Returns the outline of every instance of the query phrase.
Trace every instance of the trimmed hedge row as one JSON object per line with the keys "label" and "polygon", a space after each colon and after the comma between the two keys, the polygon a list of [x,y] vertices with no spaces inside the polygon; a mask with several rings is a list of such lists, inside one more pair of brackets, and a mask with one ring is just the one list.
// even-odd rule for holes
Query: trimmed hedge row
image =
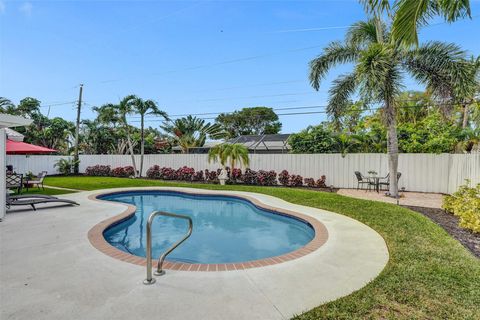
{"label": "trimmed hedge row", "polygon": [[[290,175],[286,169],[277,174],[274,170],[267,171],[263,170],[255,171],[248,168],[243,173],[241,169],[235,168],[233,171],[226,167],[228,178],[226,184],[240,184],[266,186],[275,186],[279,184],[288,187],[296,187],[305,186],[313,188],[326,188],[326,176],[322,175],[320,179],[316,180],[312,178],[304,178],[299,175]],[[170,180],[193,182],[219,183],[218,177],[222,169],[212,170],[208,169],[197,171],[193,168],[184,166],[176,170],[169,167],[161,167],[157,164],[147,169],[146,176],[151,179]],[[112,168],[108,165],[95,165],[86,168],[85,175],[95,176],[131,177],[135,176],[134,168],[131,166]]]}
{"label": "trimmed hedge row", "polygon": [[[241,169],[235,168],[233,171],[226,167],[228,178],[226,184],[244,184],[249,185],[272,186],[280,184],[284,186],[295,187],[305,186],[315,188],[326,188],[326,176],[324,175],[318,180],[311,178],[304,178],[299,175],[291,175],[284,169],[279,175],[273,170],[267,171],[263,170],[255,171],[248,168],[242,173]],[[197,181],[211,183],[219,183],[218,179],[221,169],[213,170],[205,170],[195,171],[195,169],[185,166],[175,170],[169,167],[162,167],[155,165],[147,170],[146,175],[148,178],[166,180],[193,181]]]}
{"label": "trimmed hedge row", "polygon": [[135,176],[135,172],[133,167],[131,166],[119,167],[113,169],[108,165],[94,165],[96,166],[91,166],[87,167],[85,171],[85,175],[94,176],[103,176],[124,177],[130,177]]}

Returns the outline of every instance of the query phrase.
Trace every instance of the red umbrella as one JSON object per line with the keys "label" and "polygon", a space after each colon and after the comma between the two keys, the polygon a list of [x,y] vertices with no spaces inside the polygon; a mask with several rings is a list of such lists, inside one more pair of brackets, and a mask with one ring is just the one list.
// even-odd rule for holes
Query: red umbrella
{"label": "red umbrella", "polygon": [[57,152],[57,150],[52,149],[44,147],[34,145],[22,142],[13,141],[7,139],[6,148],[6,153],[9,154],[37,154],[48,153]]}

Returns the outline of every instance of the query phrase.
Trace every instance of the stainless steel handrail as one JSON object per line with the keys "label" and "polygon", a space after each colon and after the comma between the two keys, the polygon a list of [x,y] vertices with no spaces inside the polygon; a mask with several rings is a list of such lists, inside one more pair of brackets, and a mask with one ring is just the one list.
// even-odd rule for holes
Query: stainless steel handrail
{"label": "stainless steel handrail", "polygon": [[152,240],[151,229],[152,223],[155,217],[159,215],[173,217],[188,220],[189,224],[189,229],[186,235],[182,239],[178,241],[174,244],[161,255],[158,261],[157,268],[155,275],[162,275],[166,273],[162,268],[163,263],[167,255],[169,254],[182,243],[192,234],[193,224],[192,220],[189,216],[171,213],[159,211],[154,211],[156,212],[151,213],[148,219],[147,225],[146,240],[146,251],[147,267],[146,265],[147,273],[147,277],[143,283],[147,285],[155,283],[155,280],[152,276]]}

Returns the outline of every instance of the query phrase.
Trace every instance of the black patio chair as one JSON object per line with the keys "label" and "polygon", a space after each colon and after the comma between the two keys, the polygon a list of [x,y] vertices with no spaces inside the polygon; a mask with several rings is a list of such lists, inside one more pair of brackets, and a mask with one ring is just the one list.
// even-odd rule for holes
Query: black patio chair
{"label": "black patio chair", "polygon": [[366,187],[366,190],[371,190],[370,189],[372,185],[371,181],[367,178],[362,175],[359,171],[356,171],[354,172],[357,180],[357,189],[358,191],[361,186],[366,184],[368,187],[368,189]]}
{"label": "black patio chair", "polygon": [[7,174],[6,177],[6,188],[11,189],[16,189],[17,193],[20,194],[22,190],[23,186],[23,174],[17,174],[11,173],[13,174]]}
{"label": "black patio chair", "polygon": [[37,175],[34,179],[25,181],[25,187],[28,193],[28,190],[30,186],[34,187],[35,185],[39,188],[38,189],[42,188],[42,190],[45,190],[44,185],[44,180],[47,175],[47,171],[43,171]]}
{"label": "black patio chair", "polygon": [[[381,190],[388,190],[389,188],[390,183],[389,178],[389,173],[383,178],[380,179],[386,181],[380,181],[379,183],[379,187],[385,186],[386,188]],[[398,182],[402,174],[400,173],[402,172],[397,172],[397,180]]]}

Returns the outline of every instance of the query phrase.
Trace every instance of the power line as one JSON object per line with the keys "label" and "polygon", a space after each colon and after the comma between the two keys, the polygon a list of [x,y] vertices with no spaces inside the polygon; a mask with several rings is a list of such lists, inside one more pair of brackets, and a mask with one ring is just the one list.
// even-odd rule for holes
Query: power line
{"label": "power line", "polygon": [[[149,76],[157,76],[169,74],[176,73],[184,71],[195,70],[235,63],[253,60],[270,57],[283,54],[304,51],[324,47],[324,45],[315,45],[313,46],[303,47],[286,50],[272,52],[270,53],[256,55],[221,61],[209,64],[201,65],[186,67],[180,69],[176,69],[168,71],[154,73],[148,74],[142,77]],[[133,77],[127,78],[121,78],[104,80],[97,83],[104,84],[125,80],[129,80]]]}
{"label": "power line", "polygon": [[41,105],[40,108],[49,108],[55,106],[60,106],[72,104],[72,103],[76,103],[77,102],[75,99],[74,101],[62,102],[49,104]]}
{"label": "power line", "polygon": [[[320,114],[324,114],[328,113],[325,109],[320,111],[293,112],[287,113],[277,113],[277,116],[284,116],[303,115]],[[432,105],[420,106],[416,105],[412,106],[398,106],[397,108],[405,109],[412,108],[425,108],[425,109],[434,107],[443,106],[450,106],[458,104],[456,103],[438,103],[440,104]],[[293,107],[274,109],[272,110],[293,110],[297,109],[318,108],[327,108],[327,106],[305,106],[303,107]],[[221,113],[211,113],[207,113],[191,114],[189,115],[200,115],[199,119],[208,120],[215,120],[217,117],[202,117],[202,115],[217,115]],[[385,107],[377,107],[373,108],[365,108],[358,110],[363,112],[368,111],[377,111],[382,109]],[[165,120],[155,119],[145,119],[146,121],[153,122],[160,122]],[[188,116],[186,115],[173,115],[170,117],[175,117]],[[357,111],[357,109],[346,110],[349,111]],[[141,120],[132,120],[132,122],[138,122]],[[407,102],[411,100],[402,100],[402,102]],[[222,113],[226,113],[228,114],[233,112],[220,112]]]}

